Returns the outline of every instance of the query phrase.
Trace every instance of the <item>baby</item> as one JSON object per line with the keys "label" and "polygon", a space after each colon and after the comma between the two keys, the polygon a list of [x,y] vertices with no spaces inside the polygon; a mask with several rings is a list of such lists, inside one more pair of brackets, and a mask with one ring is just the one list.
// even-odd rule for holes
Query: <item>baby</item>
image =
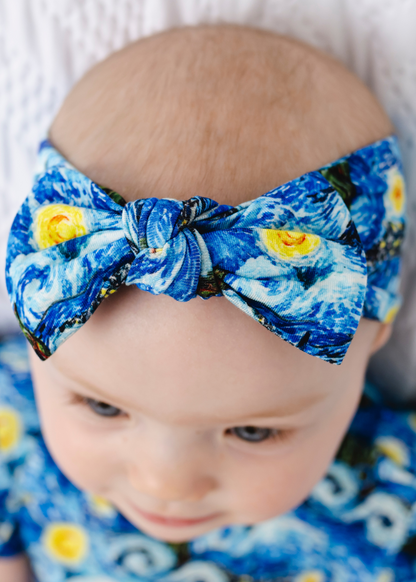
{"label": "baby", "polygon": [[[356,285],[356,302],[346,316],[345,330],[330,330],[317,314],[313,326],[326,328],[318,345],[310,341],[310,331],[300,334],[304,321],[283,332],[260,305],[267,292],[237,293],[227,270],[215,270],[214,292],[205,280],[193,289],[186,257],[174,292],[152,281],[150,270],[129,285],[108,284],[105,255],[95,271],[103,270],[103,297],[84,299],[74,307],[73,328],[52,324],[50,346],[24,330],[33,346],[30,358],[42,434],[54,463],[73,486],[97,499],[110,514],[113,507],[133,530],[172,546],[228,526],[259,524],[298,507],[325,474],[351,422],[360,400],[368,358],[388,340],[396,305],[382,317],[361,317],[355,334],[347,321],[360,319],[365,293],[365,256],[355,235],[351,235],[353,275],[340,270],[333,296]],[[75,169],[103,188],[114,208],[139,199],[211,199],[224,206],[210,208],[199,201],[186,207],[191,221],[205,212],[231,224],[234,206],[243,209],[267,192],[391,135],[394,129],[381,107],[362,83],[332,58],[293,40],[257,30],[223,26],[172,30],[140,41],[115,54],[89,71],[67,97],[49,132],[49,142]],[[323,243],[319,233],[302,235],[302,228],[287,228],[278,241],[268,227],[260,236],[271,251],[297,261]],[[82,560],[68,558],[60,575],[44,566],[41,582],[54,582],[72,576],[73,580],[133,580],[127,577],[87,577],[96,570],[82,570]],[[36,240],[41,249],[86,235],[88,227],[67,225],[64,208],[54,223],[54,241]],[[164,206],[147,230],[147,239],[159,240],[171,207]],[[162,243],[143,243],[143,233],[132,234],[129,244],[136,254],[145,246],[152,254],[164,253]],[[220,248],[206,221],[199,234],[209,249]],[[322,171],[322,182],[333,197],[337,191],[336,173]],[[227,253],[251,252],[254,242],[240,250],[239,241],[230,234]],[[316,313],[331,294],[322,286],[314,300]],[[310,198],[299,191],[293,195],[293,208],[304,208]],[[67,164],[68,180],[82,190],[82,181]],[[44,147],[51,169],[58,154],[47,143]],[[322,224],[329,225],[334,218],[323,200]],[[397,177],[396,207],[401,210],[402,182]],[[72,281],[70,272],[57,278],[52,288]],[[194,242],[186,235],[182,242],[191,256]],[[65,543],[83,544],[75,530]],[[292,302],[302,304],[307,281]],[[0,568],[13,568],[19,561],[2,562]],[[147,206],[134,207],[140,221]],[[60,301],[58,292],[44,314]],[[39,297],[36,285],[30,291],[34,302]],[[17,581],[16,571],[1,581]],[[327,269],[336,268],[335,251]],[[81,251],[71,249],[68,261]],[[24,327],[24,317],[17,308],[16,313]],[[207,259],[201,253],[201,273]],[[293,211],[295,221],[304,211]],[[340,235],[341,247],[348,236]]]}

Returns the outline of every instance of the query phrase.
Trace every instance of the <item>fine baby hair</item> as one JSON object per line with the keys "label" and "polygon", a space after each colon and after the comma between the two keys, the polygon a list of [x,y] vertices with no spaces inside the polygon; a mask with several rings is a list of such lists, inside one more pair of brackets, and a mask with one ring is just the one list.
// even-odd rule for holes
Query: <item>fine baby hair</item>
{"label": "fine baby hair", "polygon": [[[405,188],[398,142],[389,120],[369,91],[337,62],[307,46],[278,35],[239,27],[217,26],[173,30],[135,43],[93,68],[70,93],[40,148],[34,186],[15,217],[9,236],[6,279],[11,305],[31,348],[30,361],[44,447],[44,471],[54,475],[71,500],[68,508],[55,507],[59,529],[43,526],[45,543],[36,547],[45,567],[51,559],[56,569],[43,582],[102,572],[91,564],[104,559],[103,538],[91,550],[96,524],[89,521],[86,498],[101,500],[110,534],[137,535],[159,556],[149,578],[179,568],[167,544],[206,539],[211,552],[217,542],[212,530],[244,536],[242,528],[275,519],[302,503],[325,474],[338,449],[360,401],[368,359],[385,341],[400,305],[399,284],[401,246],[405,229]],[[80,549],[75,559],[63,559],[53,541],[69,520]],[[115,579],[131,580],[119,571]]]}

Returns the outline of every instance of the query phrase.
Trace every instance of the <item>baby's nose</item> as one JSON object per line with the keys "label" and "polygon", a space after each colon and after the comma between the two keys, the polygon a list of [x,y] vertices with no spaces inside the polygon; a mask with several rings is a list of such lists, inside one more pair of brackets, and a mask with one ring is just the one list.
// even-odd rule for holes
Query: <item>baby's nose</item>
{"label": "baby's nose", "polygon": [[174,455],[170,457],[164,455],[162,459],[150,454],[140,459],[130,465],[128,472],[129,480],[132,487],[141,493],[150,497],[167,502],[180,501],[198,501],[202,499],[211,491],[217,487],[217,483],[215,477],[207,473],[200,464],[192,458],[185,459],[182,455],[180,459]]}

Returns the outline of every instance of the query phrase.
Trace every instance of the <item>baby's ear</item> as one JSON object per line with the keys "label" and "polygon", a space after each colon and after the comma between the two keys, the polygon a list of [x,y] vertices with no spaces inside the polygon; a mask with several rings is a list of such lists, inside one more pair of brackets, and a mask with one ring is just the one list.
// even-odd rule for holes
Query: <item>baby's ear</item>
{"label": "baby's ear", "polygon": [[390,337],[392,332],[392,325],[387,323],[381,323],[378,330],[373,342],[371,350],[371,355],[376,352],[386,344]]}

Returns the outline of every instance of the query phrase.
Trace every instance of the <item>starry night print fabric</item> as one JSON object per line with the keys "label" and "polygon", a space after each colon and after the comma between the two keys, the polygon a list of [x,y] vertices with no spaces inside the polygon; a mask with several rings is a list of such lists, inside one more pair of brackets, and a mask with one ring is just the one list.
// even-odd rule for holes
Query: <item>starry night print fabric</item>
{"label": "starry night print fabric", "polygon": [[25,339],[20,335],[0,340],[0,557],[11,556],[24,551],[29,556],[36,582],[255,582],[413,582],[416,578],[416,410],[395,410],[378,401],[373,387],[369,385],[349,430],[325,477],[317,484],[305,502],[291,512],[251,526],[238,525],[220,528],[183,544],[165,543],[148,536],[136,528],[107,501],[76,488],[60,471],[49,454],[41,434],[29,369]]}
{"label": "starry night print fabric", "polygon": [[96,184],[78,171],[46,141],[42,143],[39,154],[39,165],[32,190],[17,214],[9,236],[6,275],[8,294],[22,330],[41,359],[46,359],[71,335],[85,323],[103,299],[123,284],[136,286],[154,294],[166,293],[178,301],[223,296],[275,334],[307,353],[332,363],[341,364],[362,316],[385,322],[392,322],[401,302],[398,294],[400,251],[404,230],[405,189],[397,137],[391,136],[357,151],[324,167],[286,183],[255,199],[235,206],[221,205],[209,198],[196,196],[188,200],[147,198],[126,203],[119,194]]}

